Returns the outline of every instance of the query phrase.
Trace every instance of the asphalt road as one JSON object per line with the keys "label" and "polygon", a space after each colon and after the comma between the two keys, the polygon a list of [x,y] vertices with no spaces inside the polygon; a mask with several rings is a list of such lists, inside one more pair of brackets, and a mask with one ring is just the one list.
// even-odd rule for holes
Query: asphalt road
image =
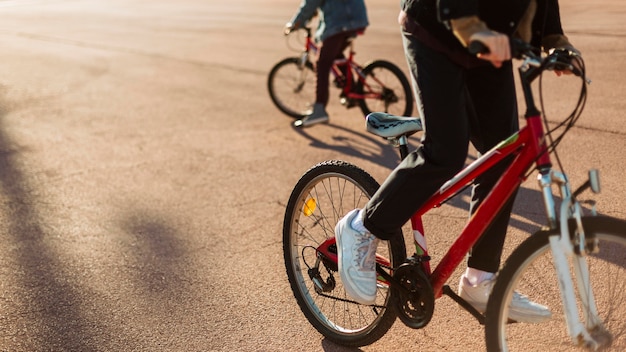
{"label": "asphalt road", "polygon": [[[285,276],[281,245],[282,222],[288,195],[302,173],[315,163],[328,159],[343,159],[361,166],[381,182],[398,160],[394,150],[376,137],[366,134],[361,113],[341,107],[334,93],[330,105],[331,123],[297,132],[271,103],[266,90],[266,77],[274,62],[292,55],[280,31],[300,2],[284,0],[210,0],[0,1],[0,351],[345,351],[322,337],[308,323],[295,304]],[[587,168],[600,168],[604,191],[598,198],[600,212],[625,219],[626,97],[626,3],[622,0],[562,0],[563,25],[575,45],[583,52],[592,82],[584,115],[562,144],[560,156],[574,184],[583,183]],[[398,322],[381,340],[363,351],[471,351],[484,349],[482,327],[446,297],[438,300],[433,321],[424,330],[412,331]],[[385,58],[406,69],[396,20],[398,1],[367,0],[371,25],[356,44],[358,62]],[[464,222],[466,201],[460,200],[442,208],[425,220],[433,226],[429,239],[432,252],[440,253]],[[519,240],[543,224],[534,180],[526,181],[517,202],[510,237]],[[570,110],[575,98],[574,81],[546,79],[546,108],[554,122]],[[529,350],[541,350],[541,346],[528,346]]]}

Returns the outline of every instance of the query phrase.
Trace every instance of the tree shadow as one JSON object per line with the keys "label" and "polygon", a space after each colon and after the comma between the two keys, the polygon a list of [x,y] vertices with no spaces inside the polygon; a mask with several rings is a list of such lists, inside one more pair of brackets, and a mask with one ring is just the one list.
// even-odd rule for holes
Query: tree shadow
{"label": "tree shadow", "polygon": [[[184,302],[181,296],[189,295],[188,285],[184,275],[189,271],[184,260],[187,253],[186,247],[176,229],[166,221],[166,215],[150,210],[141,210],[133,209],[124,212],[124,218],[119,221],[121,229],[132,244],[131,260],[139,270],[132,270],[128,272],[130,280],[139,283],[146,298],[150,297],[159,300],[169,300],[175,295],[178,302]],[[171,300],[175,306],[175,300]]]}
{"label": "tree shadow", "polygon": [[61,259],[55,247],[59,243],[55,239],[63,235],[54,232],[43,220],[36,205],[44,202],[38,195],[39,191],[29,182],[29,176],[23,168],[21,158],[28,150],[13,141],[6,125],[7,115],[18,108],[17,104],[5,98],[6,94],[4,87],[0,86],[0,197],[4,198],[4,209],[8,241],[3,248],[9,249],[17,269],[10,274],[19,285],[12,290],[12,304],[22,317],[14,321],[17,326],[3,327],[4,332],[11,330],[29,349],[42,350],[92,350],[90,331],[94,331],[94,321],[88,321],[81,310],[81,293],[73,284],[72,274],[65,269],[66,264]]}
{"label": "tree shadow", "polygon": [[[26,102],[14,102],[7,99],[5,90],[0,84],[0,195],[2,218],[6,220],[2,225],[6,232],[2,235],[5,252],[3,256],[11,266],[6,272],[13,284],[3,295],[1,305],[11,306],[11,311],[4,311],[1,318],[4,333],[19,340],[17,345],[25,350],[78,351],[108,350],[103,336],[110,335],[110,328],[92,317],[111,312],[106,302],[93,302],[97,297],[85,297],[90,291],[76,282],[77,268],[64,253],[63,242],[58,239],[65,236],[46,223],[40,205],[50,202],[41,196],[40,186],[31,181],[32,176],[22,160],[28,156],[29,149],[18,144],[8,131],[7,116],[24,106]],[[148,310],[157,310],[160,316],[179,308],[189,295],[189,284],[186,280],[196,274],[183,267],[188,264],[181,259],[187,252],[174,227],[169,224],[163,213],[132,208],[126,210],[120,223],[123,231],[136,245],[132,254],[133,267],[125,272],[141,291],[140,300]],[[101,310],[96,308],[105,303]]]}

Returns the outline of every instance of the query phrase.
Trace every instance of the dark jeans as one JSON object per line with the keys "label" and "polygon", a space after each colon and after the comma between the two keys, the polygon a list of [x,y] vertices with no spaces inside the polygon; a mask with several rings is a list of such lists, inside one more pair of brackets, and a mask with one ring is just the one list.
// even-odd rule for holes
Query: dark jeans
{"label": "dark jeans", "polygon": [[[425,134],[421,146],[413,152],[393,171],[367,205],[364,220],[365,226],[379,238],[388,239],[395,235],[425,201],[465,165],[470,140],[480,153],[486,152],[518,129],[518,115],[512,64],[508,62],[498,69],[490,65],[468,69],[453,63],[447,56],[433,50],[408,33],[404,33],[403,39],[407,60],[410,70],[417,106],[425,126]],[[505,236],[514,199],[514,195],[501,210],[487,231],[473,247],[468,266],[491,272],[498,271]],[[474,182],[470,212],[475,210],[494,185],[506,164],[502,164],[490,170]]]}
{"label": "dark jeans", "polygon": [[320,103],[326,106],[329,99],[329,77],[331,69],[335,59],[344,57],[343,52],[349,44],[349,40],[357,35],[358,30],[353,30],[351,31],[341,32],[324,40],[320,49],[316,68],[317,72],[316,103]]}

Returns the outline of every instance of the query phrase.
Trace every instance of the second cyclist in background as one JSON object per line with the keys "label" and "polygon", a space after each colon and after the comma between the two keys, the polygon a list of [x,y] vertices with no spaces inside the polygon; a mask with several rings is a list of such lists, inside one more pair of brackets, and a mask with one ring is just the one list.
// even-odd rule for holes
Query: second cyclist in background
{"label": "second cyclist in background", "polygon": [[286,24],[285,33],[288,33],[303,26],[319,13],[319,24],[316,33],[316,40],[322,43],[316,65],[317,84],[316,89],[316,99],[310,112],[303,118],[294,122],[295,127],[304,127],[319,123],[327,123],[329,118],[326,108],[329,98],[329,77],[331,68],[335,59],[343,57],[343,52],[351,40],[364,30],[369,24],[364,0],[327,1],[323,0],[302,0],[300,7],[292,19]]}

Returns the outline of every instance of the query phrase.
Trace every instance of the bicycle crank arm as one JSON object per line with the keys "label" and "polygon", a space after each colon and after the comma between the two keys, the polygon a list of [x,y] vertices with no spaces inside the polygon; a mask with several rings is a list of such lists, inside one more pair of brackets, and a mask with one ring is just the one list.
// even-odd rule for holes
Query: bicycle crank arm
{"label": "bicycle crank arm", "polygon": [[403,291],[403,293],[407,294],[411,293],[409,289],[408,289],[402,285],[382,268],[382,266],[378,263],[376,263],[376,271],[379,276],[389,283],[390,287]]}

